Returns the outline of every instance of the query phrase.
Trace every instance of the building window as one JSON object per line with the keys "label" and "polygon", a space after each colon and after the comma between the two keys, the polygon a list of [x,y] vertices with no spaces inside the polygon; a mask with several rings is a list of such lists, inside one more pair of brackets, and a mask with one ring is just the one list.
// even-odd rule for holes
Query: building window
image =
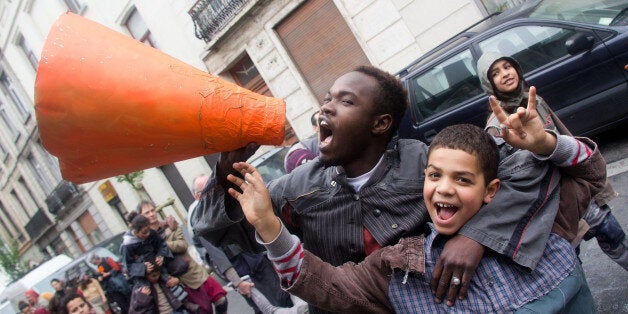
{"label": "building window", "polygon": [[34,145],[36,149],[40,156],[44,156],[46,163],[47,168],[54,178],[54,182],[58,182],[62,180],[62,177],[60,171],[59,163],[57,158],[46,151],[38,138],[36,146]]}
{"label": "building window", "polygon": [[26,209],[29,207],[25,206],[25,205],[21,198],[19,197],[17,191],[14,189],[12,189],[10,193],[10,194],[16,203],[18,203],[21,209],[26,215],[29,219],[29,221],[32,216],[32,214]]}
{"label": "building window", "polygon": [[86,210],[77,220],[78,224],[79,222],[80,227],[90,243],[91,247],[92,246],[104,240],[102,233],[98,228],[98,226],[95,221],[92,215]]}
{"label": "building window", "polygon": [[26,42],[24,37],[20,34],[17,43],[28,60],[33,68],[33,69],[37,70],[38,66],[38,60],[31,48],[30,48]]}
{"label": "building window", "polygon": [[[60,237],[56,237],[50,244],[54,253],[58,254],[62,254],[71,255],[69,250],[67,246],[65,244]],[[70,228],[66,229],[69,230],[69,229]]]}
{"label": "building window", "polygon": [[18,179],[18,183],[21,188],[28,193],[26,193],[26,194],[30,201],[33,205],[38,206],[37,202],[34,197],[34,195],[32,191],[28,185],[25,181],[23,177],[19,177]]}
{"label": "building window", "polygon": [[246,88],[252,87],[251,84],[254,80],[260,80],[261,78],[259,72],[253,62],[247,54],[242,59],[231,68],[229,72],[235,79],[237,84]]}
{"label": "building window", "polygon": [[53,191],[53,187],[48,178],[45,171],[41,165],[36,159],[34,155],[30,153],[27,158],[29,169],[37,176],[37,181],[42,189],[47,196]]}
{"label": "building window", "polygon": [[20,136],[20,133],[16,127],[13,123],[8,114],[4,105],[0,103],[0,118],[4,123],[10,134],[16,143]]}
{"label": "building window", "polygon": [[126,21],[125,25],[131,34],[131,36],[137,40],[142,42],[149,46],[157,48],[156,42],[153,36],[139,13],[136,8],[133,8]]}
{"label": "building window", "polygon": [[74,13],[81,14],[84,8],[84,5],[77,0],[64,0],[65,3],[68,8],[68,10]]}
{"label": "building window", "polygon": [[118,196],[115,196],[114,198],[109,201],[108,202],[108,203],[111,207],[115,209],[122,219],[122,220],[126,222],[126,217],[129,212],[121,201]]}
{"label": "building window", "polygon": [[26,121],[30,117],[30,113],[19,95],[15,85],[13,84],[12,79],[8,76],[6,72],[5,72],[0,75],[0,84],[4,93],[12,100],[18,112],[22,119],[22,121]]}

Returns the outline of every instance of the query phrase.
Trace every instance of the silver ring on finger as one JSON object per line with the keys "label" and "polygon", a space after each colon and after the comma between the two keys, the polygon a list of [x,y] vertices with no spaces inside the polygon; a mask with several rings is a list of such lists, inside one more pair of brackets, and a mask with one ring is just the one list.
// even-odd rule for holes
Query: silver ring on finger
{"label": "silver ring on finger", "polygon": [[460,285],[461,281],[458,277],[454,276],[453,276],[451,281],[451,285],[457,286]]}

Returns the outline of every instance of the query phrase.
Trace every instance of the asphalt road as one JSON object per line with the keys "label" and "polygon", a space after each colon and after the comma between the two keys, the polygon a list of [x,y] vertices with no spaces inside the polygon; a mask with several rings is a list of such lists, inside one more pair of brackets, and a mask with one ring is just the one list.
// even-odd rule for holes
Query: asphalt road
{"label": "asphalt road", "polygon": [[[628,313],[628,272],[615,263],[601,251],[595,239],[581,243],[580,258],[599,313]],[[628,228],[628,138],[619,131],[621,127],[594,138],[607,162],[607,172],[612,185],[620,195],[610,203],[613,209],[613,213],[626,232]],[[236,292],[232,290],[228,292],[229,306],[229,313],[254,313],[241,296]]]}
{"label": "asphalt road", "polygon": [[[581,243],[581,252],[580,256],[587,280],[595,300],[599,313],[628,313],[628,272],[614,262],[602,252],[595,239]],[[619,130],[624,128],[618,128],[613,131],[594,138],[598,143],[601,151],[607,162],[607,172],[610,181],[614,188],[619,194],[610,204],[613,209],[613,213],[625,231],[628,231],[628,138]]]}

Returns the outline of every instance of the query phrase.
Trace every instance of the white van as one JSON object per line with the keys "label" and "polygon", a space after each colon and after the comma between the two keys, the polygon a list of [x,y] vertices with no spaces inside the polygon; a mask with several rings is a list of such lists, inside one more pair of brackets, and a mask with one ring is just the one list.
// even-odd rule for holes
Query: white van
{"label": "white van", "polygon": [[16,313],[15,310],[9,301],[5,301],[0,304],[0,314],[12,314]]}
{"label": "white van", "polygon": [[17,312],[17,305],[19,301],[25,299],[24,292],[29,289],[33,289],[40,294],[47,291],[50,292],[54,292],[54,290],[50,284],[50,282],[57,271],[70,263],[74,260],[66,255],[58,255],[40,265],[16,281],[13,282],[7,286],[0,295],[0,302],[9,301]]}

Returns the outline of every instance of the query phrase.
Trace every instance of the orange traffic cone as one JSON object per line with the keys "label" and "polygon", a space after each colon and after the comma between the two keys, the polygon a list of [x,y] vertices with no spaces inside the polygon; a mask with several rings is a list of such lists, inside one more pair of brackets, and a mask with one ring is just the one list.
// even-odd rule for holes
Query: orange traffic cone
{"label": "orange traffic cone", "polygon": [[262,144],[279,145],[284,138],[285,104],[284,100],[260,95],[199,70],[141,43],[78,15],[66,12],[55,22],[46,40],[38,70],[35,86],[35,110],[42,143],[49,152],[58,157],[63,178],[76,183],[83,183],[217,152],[233,150],[252,142]]}

